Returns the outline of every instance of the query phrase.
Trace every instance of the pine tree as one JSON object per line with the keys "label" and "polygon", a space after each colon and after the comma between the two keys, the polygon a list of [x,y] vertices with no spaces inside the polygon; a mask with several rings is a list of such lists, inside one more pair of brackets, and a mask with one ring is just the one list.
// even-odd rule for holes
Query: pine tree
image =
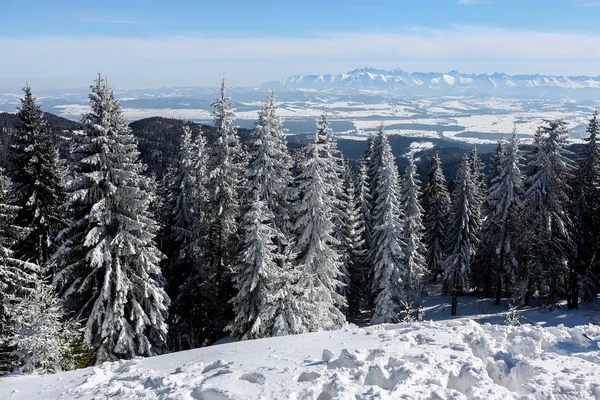
{"label": "pine tree", "polygon": [[572,163],[567,156],[569,152],[565,149],[567,139],[566,123],[561,120],[544,120],[544,124],[538,128],[534,143],[536,150],[530,168],[532,174],[527,178],[528,188],[524,197],[525,217],[525,237],[521,241],[528,250],[526,263],[522,267],[521,281],[526,285],[522,288],[524,292],[524,302],[527,303],[531,292],[535,284],[541,285],[542,281],[549,289],[550,300],[553,304],[563,284],[567,290],[575,290],[563,278],[569,274],[568,258],[572,253],[571,219],[567,212],[570,202],[568,194],[571,189],[567,181],[571,178]]}
{"label": "pine tree", "polygon": [[487,199],[490,210],[489,224],[490,228],[485,231],[492,239],[493,247],[496,282],[496,305],[500,304],[503,282],[505,286],[515,283],[517,266],[516,241],[519,231],[522,201],[524,193],[520,163],[519,140],[516,130],[514,130],[510,140],[503,148],[497,168],[498,175],[493,178]]}
{"label": "pine tree", "polygon": [[322,135],[328,136],[329,126],[327,115],[323,114],[322,119],[319,121],[314,143],[307,146],[306,150],[307,156],[301,166],[302,171],[298,178],[300,198],[297,212],[296,231],[298,232],[296,248],[297,257],[296,264],[299,271],[298,284],[304,290],[303,298],[307,306],[302,312],[302,320],[307,331],[330,330],[340,328],[346,319],[339,309],[346,306],[345,298],[339,293],[342,283],[340,255],[337,250],[340,243],[332,236],[334,229],[333,219],[337,202],[337,189],[331,185],[338,180],[336,160],[332,153],[335,149],[329,140],[321,138]]}
{"label": "pine tree", "polygon": [[154,195],[152,182],[142,175],[143,165],[139,162],[137,146],[112,90],[100,75],[91,88],[91,112],[83,117],[85,133],[78,151],[81,157],[74,169],[75,177],[70,185],[70,196],[67,204],[73,222],[58,235],[61,245],[54,257],[55,276],[54,282],[74,319],[84,321],[84,342],[89,345],[93,354],[92,361],[97,363],[109,360],[155,355],[164,351],[167,332],[166,316],[169,299],[163,288],[163,279],[159,265],[162,255],[153,243],[158,226],[150,217],[149,207]]}
{"label": "pine tree", "polygon": [[[422,239],[424,230],[423,219],[423,209],[418,199],[421,197],[420,188],[421,183],[417,176],[416,166],[413,158],[409,157],[408,162],[403,179],[400,192],[402,208],[404,215],[404,242],[406,243],[405,254],[405,279],[404,286],[405,304],[418,307],[420,296],[422,289],[422,280],[427,268],[425,256],[426,252]],[[407,317],[410,317],[412,309],[409,308]]]}
{"label": "pine tree", "polygon": [[[600,145],[599,141],[600,127],[598,120],[598,113],[596,110],[590,120],[586,130],[589,135],[577,160],[575,176],[574,216],[575,230],[575,243],[577,247],[577,271],[581,276],[581,299],[586,302],[596,299],[600,288],[600,255],[597,251],[597,240],[600,235]],[[577,307],[576,303],[572,302],[573,307]]]}
{"label": "pine tree", "polygon": [[373,210],[373,230],[372,245],[369,256],[373,270],[372,275],[372,292],[376,303],[372,322],[393,322],[398,321],[401,302],[404,298],[403,287],[406,276],[405,254],[403,250],[406,246],[402,239],[404,234],[402,223],[403,217],[399,192],[399,182],[398,171],[389,141],[381,127],[374,142],[378,143],[373,154],[374,158],[379,159],[379,165],[375,175],[373,195],[375,199],[375,206]]}
{"label": "pine tree", "polygon": [[9,346],[7,340],[10,336],[10,329],[13,315],[11,311],[15,303],[30,295],[35,288],[34,283],[34,274],[38,267],[34,264],[22,261],[14,257],[12,248],[18,240],[21,233],[14,223],[18,207],[8,204],[8,188],[11,187],[10,179],[0,169],[0,225],[3,229],[0,229],[0,375],[11,371],[17,361],[12,353],[13,349]]}
{"label": "pine tree", "polygon": [[346,212],[347,219],[344,221],[345,231],[343,236],[346,240],[345,252],[343,256],[344,269],[348,272],[348,278],[346,282],[347,287],[346,294],[349,314],[357,314],[366,307],[368,296],[368,271],[366,263],[366,250],[364,237],[365,225],[360,209],[361,204],[359,191],[354,184],[355,178],[348,166],[344,183],[348,205]]}
{"label": "pine tree", "polygon": [[234,115],[231,110],[232,104],[226,93],[225,81],[222,80],[220,96],[212,103],[215,129],[215,140],[210,150],[208,166],[207,238],[203,256],[205,267],[186,284],[185,295],[191,299],[201,297],[205,299],[198,311],[198,323],[206,328],[201,340],[202,344],[207,344],[221,337],[223,330],[233,315],[229,302],[234,295],[232,272],[241,244],[239,234],[239,224],[244,205],[244,174],[247,162],[247,156],[239,141],[237,129],[233,124]]}
{"label": "pine tree", "polygon": [[55,292],[53,287],[39,276],[36,280],[35,290],[11,307],[11,312],[13,316],[6,338],[6,344],[13,349],[12,353],[16,358],[16,369],[23,373],[55,373],[70,367],[73,354],[73,344],[79,340],[80,333],[75,324],[69,320],[65,320],[61,302]]}
{"label": "pine tree", "polygon": [[424,234],[424,242],[426,249],[426,256],[427,268],[434,280],[444,272],[443,264],[445,259],[445,248],[447,239],[448,221],[448,215],[450,204],[450,198],[442,168],[441,159],[436,151],[431,161],[427,175],[423,192],[422,201],[424,212],[425,229]]}
{"label": "pine tree", "polygon": [[[483,206],[487,195],[487,188],[485,170],[484,172],[485,166],[480,157],[476,146],[474,146],[471,151],[469,155],[469,162],[471,175],[473,182],[475,185],[475,194],[481,207]],[[476,222],[480,224],[478,228],[478,233],[481,229],[484,218],[479,218]],[[480,210],[481,217],[483,217],[483,211],[485,210]]]}
{"label": "pine tree", "polygon": [[14,223],[23,229],[24,234],[15,246],[15,256],[25,261],[37,262],[41,251],[43,257],[45,263],[53,249],[53,241],[56,234],[63,225],[62,211],[58,209],[64,201],[64,193],[61,182],[62,176],[62,168],[56,147],[47,124],[44,119],[43,112],[33,96],[30,87],[24,87],[24,93],[18,113],[19,121],[19,127],[11,149],[11,156],[14,169],[12,179],[13,183],[10,196],[10,202],[19,208]]}
{"label": "pine tree", "polygon": [[169,226],[171,251],[168,255],[169,260],[165,270],[165,276],[168,282],[169,296],[174,299],[177,297],[180,287],[192,271],[194,260],[191,246],[194,241],[194,234],[193,230],[199,206],[196,190],[201,183],[196,182],[196,175],[194,169],[196,163],[193,144],[192,133],[189,127],[185,126],[183,130],[180,148],[175,168],[167,178],[167,191],[166,200],[162,207],[163,213]]}
{"label": "pine tree", "polygon": [[242,224],[244,235],[243,241],[244,247],[240,262],[234,269],[234,282],[238,293],[233,299],[235,317],[227,328],[236,337],[242,339],[250,339],[266,337],[272,332],[272,320],[265,320],[261,318],[261,312],[267,305],[270,299],[271,286],[276,282],[280,274],[280,261],[285,255],[279,252],[275,241],[280,232],[274,228],[274,216],[263,201],[259,199],[259,195],[256,191],[255,197],[251,207],[245,215]]}
{"label": "pine tree", "polygon": [[470,268],[472,259],[479,241],[480,213],[480,203],[478,183],[473,178],[471,174],[471,161],[468,155],[462,159],[456,178],[452,201],[450,228],[448,236],[449,245],[445,262],[445,281],[451,295],[451,315],[457,315],[458,293],[469,288]]}
{"label": "pine tree", "polygon": [[275,97],[273,93],[268,98],[259,114],[259,119],[253,130],[249,151],[249,167],[247,173],[247,191],[254,199],[242,222],[244,237],[241,261],[234,269],[234,282],[238,292],[233,300],[235,317],[228,327],[234,336],[241,338],[255,338],[283,334],[295,330],[285,323],[288,310],[284,309],[287,303],[280,298],[283,291],[288,296],[295,296],[291,291],[293,275],[288,261],[289,250],[290,218],[287,202],[290,198],[292,161],[284,139],[284,131],[281,121],[276,112]]}
{"label": "pine tree", "polygon": [[291,222],[288,207],[292,177],[291,171],[292,165],[292,160],[285,141],[285,130],[277,113],[276,99],[273,92],[267,99],[259,113],[258,121],[253,130],[249,151],[250,162],[246,175],[248,182],[248,192],[258,195],[266,204],[269,210],[274,214],[276,227],[282,235],[290,235]]}
{"label": "pine tree", "polygon": [[202,285],[196,281],[206,265],[202,259],[206,238],[207,177],[205,140],[201,132],[194,139],[190,129],[186,125],[183,132],[176,168],[167,177],[167,188],[166,200],[162,207],[162,212],[167,223],[168,257],[165,270],[168,294],[173,300],[171,315],[170,332],[173,339],[172,350],[196,347],[203,336],[203,326],[197,322],[196,311],[207,301],[202,296],[190,296],[190,286]]}

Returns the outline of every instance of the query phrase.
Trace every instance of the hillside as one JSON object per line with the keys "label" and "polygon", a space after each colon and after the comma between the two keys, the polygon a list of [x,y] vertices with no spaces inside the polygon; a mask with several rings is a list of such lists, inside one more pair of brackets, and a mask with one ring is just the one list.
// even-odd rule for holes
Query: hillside
{"label": "hillside", "polygon": [[362,329],[350,324],[341,330],[225,344],[144,359],[106,363],[97,367],[42,377],[8,376],[0,379],[0,398],[6,400],[45,399],[187,399],[210,400],[247,399],[408,399],[536,399],[559,398],[600,399],[600,349],[582,335],[600,336],[600,327],[591,325],[572,328],[558,327],[484,325],[468,320],[454,320],[445,323],[431,322],[375,326]]}

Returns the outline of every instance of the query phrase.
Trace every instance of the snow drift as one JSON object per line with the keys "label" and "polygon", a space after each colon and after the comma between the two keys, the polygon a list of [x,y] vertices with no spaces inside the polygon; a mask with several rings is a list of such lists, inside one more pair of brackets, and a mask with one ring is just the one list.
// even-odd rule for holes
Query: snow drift
{"label": "snow drift", "polygon": [[455,320],[442,323],[434,322],[375,326],[363,329],[350,325],[339,331],[314,333],[226,344],[150,358],[108,363],[98,367],[43,377],[10,376],[0,379],[0,398],[8,400],[25,399],[86,399],[109,398],[138,399],[320,399],[385,399],[398,398],[421,399],[540,399],[555,398],[600,399],[600,349],[583,336],[600,337],[600,327],[591,325],[568,328],[561,325],[557,327],[482,325],[469,320]]}

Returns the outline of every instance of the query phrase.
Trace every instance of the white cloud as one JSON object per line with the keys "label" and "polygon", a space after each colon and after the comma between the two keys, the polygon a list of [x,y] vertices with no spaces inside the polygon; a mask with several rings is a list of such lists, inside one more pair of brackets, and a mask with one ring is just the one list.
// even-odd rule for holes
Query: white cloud
{"label": "white cloud", "polygon": [[458,0],[458,3],[464,5],[474,5],[479,4],[490,3],[490,0]]}
{"label": "white cloud", "polygon": [[115,85],[125,87],[189,85],[214,86],[224,74],[233,85],[253,85],[292,74],[344,72],[357,67],[367,66],[425,71],[458,69],[464,72],[484,72],[576,74],[598,74],[597,66],[600,62],[600,53],[588,50],[600,47],[600,35],[573,33],[552,33],[517,31],[468,26],[456,26],[446,30],[424,29],[412,29],[404,32],[328,33],[304,37],[210,36],[187,35],[157,38],[107,37],[32,37],[22,38],[0,37],[0,54],[11,55],[0,62],[0,85],[21,85],[28,80],[33,85],[52,87],[87,86],[98,70],[104,72]]}
{"label": "white cloud", "polygon": [[575,5],[578,7],[584,7],[588,8],[593,7],[600,7],[600,1],[579,0],[578,0],[575,0]]}

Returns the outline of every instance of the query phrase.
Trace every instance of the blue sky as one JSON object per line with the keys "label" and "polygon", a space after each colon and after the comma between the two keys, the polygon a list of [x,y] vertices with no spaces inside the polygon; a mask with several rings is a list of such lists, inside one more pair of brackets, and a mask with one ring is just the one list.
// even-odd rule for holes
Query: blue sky
{"label": "blue sky", "polygon": [[236,86],[254,85],[292,74],[327,73],[345,72],[357,67],[401,68],[406,70],[480,72],[579,74],[600,75],[600,0],[410,0],[360,1],[356,0],[250,1],[162,1],[120,0],[88,1],[0,0],[0,55],[0,87],[19,86],[25,81],[44,87],[85,87],[99,70],[107,74],[116,86],[127,87],[172,86],[182,85],[213,86],[224,75]]}

